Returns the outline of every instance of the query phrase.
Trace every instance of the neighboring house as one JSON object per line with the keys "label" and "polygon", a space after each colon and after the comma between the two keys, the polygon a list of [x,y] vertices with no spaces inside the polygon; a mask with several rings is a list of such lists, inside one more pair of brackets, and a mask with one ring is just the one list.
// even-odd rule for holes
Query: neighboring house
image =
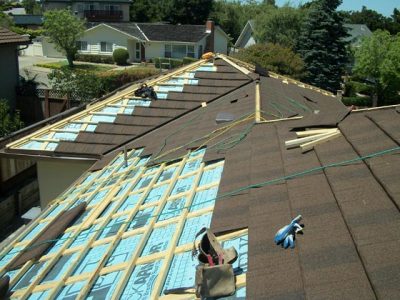
{"label": "neighboring house", "polygon": [[25,15],[26,13],[26,12],[25,8],[12,8],[12,9],[4,11],[2,12],[4,13],[12,16],[17,15]]}
{"label": "neighboring house", "polygon": [[350,43],[353,47],[358,47],[360,44],[363,38],[367,38],[373,35],[372,34],[372,33],[366,24],[346,24],[344,25],[348,32],[348,36],[345,40]]}
{"label": "neighboring house", "polygon": [[[353,46],[358,46],[362,38],[371,36],[372,34],[367,25],[363,24],[344,24],[344,26],[348,31],[349,36],[345,40],[349,42]],[[255,29],[255,25],[254,20],[249,20],[246,24],[236,42],[235,41],[234,49],[241,49],[246,48],[256,43],[254,35]]]}
{"label": "neighboring house", "polygon": [[125,22],[129,21],[129,7],[132,0],[103,0],[99,1],[93,0],[47,0],[43,0],[42,4],[44,11],[58,9],[63,9],[70,8],[72,12],[80,18],[84,18],[89,21],[94,22],[104,21],[105,22]]}
{"label": "neighboring house", "polygon": [[[350,112],[333,94],[272,73],[265,77],[226,56],[218,56],[207,61],[203,60],[146,81],[160,96],[157,101],[134,97],[134,91],[140,84],[133,85],[109,98],[88,107],[82,112],[7,145],[1,155],[28,157],[37,160],[41,193],[53,190],[71,169],[63,169],[71,163],[86,165],[66,187],[55,196],[39,217],[21,231],[4,242],[0,252],[0,277],[9,276],[11,281],[4,280],[2,292],[13,291],[12,299],[194,299],[195,295],[164,295],[166,290],[194,286],[197,262],[191,253],[197,232],[204,227],[212,227],[225,249],[234,246],[239,258],[232,264],[235,274],[236,293],[231,299],[397,299],[399,294],[400,264],[400,217],[399,106]],[[296,237],[296,249],[284,249],[274,242],[275,233],[300,213],[304,218],[304,235]]]}
{"label": "neighboring house", "polygon": [[37,29],[43,25],[43,21],[44,17],[41,15],[13,15],[12,17],[14,22],[16,26],[32,29]]}
{"label": "neighboring house", "polygon": [[16,88],[19,82],[19,77],[18,54],[21,45],[27,45],[30,43],[30,39],[28,37],[19,35],[5,28],[0,27],[0,68],[1,72],[0,81],[0,98],[7,99],[9,103],[12,110],[15,109],[16,92]]}
{"label": "neighboring house", "polygon": [[255,28],[255,21],[253,20],[249,20],[246,24],[236,42],[235,43],[234,48],[239,49],[246,48],[252,45],[256,44],[256,42],[253,32],[254,34]]}
{"label": "neighboring house", "polygon": [[[200,58],[203,53],[209,51],[218,53],[227,54],[228,44],[230,38],[219,26],[215,26],[213,21],[207,21],[205,25],[174,25],[162,23],[142,23],[124,22],[102,23],[88,23],[88,28],[77,44],[80,54],[112,55],[114,49],[121,48],[127,49],[129,53],[129,61],[134,62],[147,61],[158,57],[177,58],[189,57]],[[43,55],[51,57],[63,57],[62,54],[54,50],[54,47],[43,39]]]}

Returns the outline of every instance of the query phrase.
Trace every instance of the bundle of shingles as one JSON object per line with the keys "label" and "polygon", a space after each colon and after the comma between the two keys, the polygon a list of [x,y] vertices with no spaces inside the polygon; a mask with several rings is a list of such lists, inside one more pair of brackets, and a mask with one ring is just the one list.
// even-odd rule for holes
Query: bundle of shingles
{"label": "bundle of shingles", "polygon": [[327,129],[316,129],[296,132],[297,138],[295,139],[286,141],[285,144],[286,148],[289,149],[293,148],[300,147],[303,153],[309,151],[313,149],[315,145],[331,140],[341,135],[340,129],[334,128],[329,128]]}

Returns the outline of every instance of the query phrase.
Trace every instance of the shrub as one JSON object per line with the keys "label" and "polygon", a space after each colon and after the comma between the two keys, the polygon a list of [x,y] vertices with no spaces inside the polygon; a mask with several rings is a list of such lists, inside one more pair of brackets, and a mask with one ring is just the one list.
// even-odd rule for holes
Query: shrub
{"label": "shrub", "polygon": [[190,57],[184,57],[183,59],[183,63],[184,65],[192,63],[198,60],[198,59]]}
{"label": "shrub", "polygon": [[114,61],[112,56],[105,55],[101,55],[83,54],[77,54],[75,58],[76,61],[90,62],[95,63],[114,64]]}
{"label": "shrub", "polygon": [[119,49],[115,49],[113,53],[113,58],[115,62],[119,65],[126,65],[127,63],[128,57],[129,59],[129,54],[127,50],[122,48],[117,48]]}
{"label": "shrub", "polygon": [[372,105],[372,99],[369,97],[344,97],[342,101],[344,105],[348,106],[352,106],[351,105],[368,107]]}
{"label": "shrub", "polygon": [[155,67],[158,68],[160,68],[160,63],[162,64],[161,67],[161,68],[165,68],[169,66],[170,69],[179,67],[183,65],[183,61],[179,59],[167,58],[154,58]]}
{"label": "shrub", "polygon": [[345,91],[346,91],[345,95],[349,97],[355,97],[357,92],[358,93],[368,95],[372,95],[373,93],[373,86],[363,83],[355,81],[349,81],[345,83]]}
{"label": "shrub", "polygon": [[129,68],[129,69],[117,71],[111,71],[98,73],[99,79],[100,77],[103,83],[103,88],[108,92],[109,92],[122,86],[125,84],[146,78],[154,75],[159,73],[158,69],[152,68]]}
{"label": "shrub", "polygon": [[296,54],[289,48],[284,47],[277,44],[268,43],[266,44],[256,44],[244,49],[242,49],[236,54],[233,56],[243,61],[253,64],[258,64],[263,67],[270,71],[278,73],[282,75],[288,75],[295,78],[300,78],[303,76],[304,68],[304,63],[300,56]]}

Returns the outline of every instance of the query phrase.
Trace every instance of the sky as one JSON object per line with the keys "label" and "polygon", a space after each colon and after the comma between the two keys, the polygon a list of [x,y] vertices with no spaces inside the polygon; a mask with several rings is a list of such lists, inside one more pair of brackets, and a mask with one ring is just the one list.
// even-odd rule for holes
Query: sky
{"label": "sky", "polygon": [[[341,10],[354,10],[356,11],[361,10],[362,6],[366,6],[367,8],[375,10],[382,14],[386,16],[391,16],[395,7],[400,8],[400,0],[343,0],[343,4],[338,8]],[[306,0],[290,0],[289,2],[296,6],[300,3],[310,2]],[[280,6],[289,1],[287,0],[276,0],[276,4]]]}

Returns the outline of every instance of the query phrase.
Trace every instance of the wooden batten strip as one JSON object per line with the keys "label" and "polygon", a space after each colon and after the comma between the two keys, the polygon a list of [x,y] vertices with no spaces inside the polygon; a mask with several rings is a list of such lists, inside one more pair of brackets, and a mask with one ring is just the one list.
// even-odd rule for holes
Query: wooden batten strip
{"label": "wooden batten strip", "polygon": [[317,145],[321,143],[329,141],[341,135],[341,133],[340,132],[336,132],[331,134],[326,135],[323,137],[313,141],[303,144],[300,145],[301,148],[303,153],[313,149],[315,145]]}
{"label": "wooden batten strip", "polygon": [[332,134],[338,132],[338,130],[332,132],[332,131],[325,133],[316,134],[300,138],[292,140],[285,141],[285,146],[288,148],[292,148],[297,147],[302,144],[306,143],[320,139],[324,137]]}
{"label": "wooden batten strip", "polygon": [[299,137],[299,138],[313,135],[320,134],[329,133],[333,133],[339,130],[337,128],[333,128],[331,129],[319,129],[303,131],[296,132],[297,137]]}

